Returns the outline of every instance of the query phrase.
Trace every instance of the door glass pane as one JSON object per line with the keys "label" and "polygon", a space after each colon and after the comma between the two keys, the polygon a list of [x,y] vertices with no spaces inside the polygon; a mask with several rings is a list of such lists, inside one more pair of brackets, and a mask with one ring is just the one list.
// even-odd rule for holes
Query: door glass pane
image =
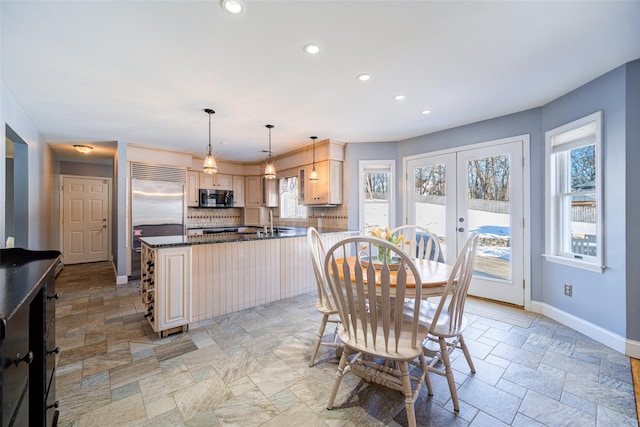
{"label": "door glass pane", "polygon": [[510,249],[511,245],[509,193],[510,189],[510,155],[499,155],[491,157],[472,159],[467,162],[468,176],[468,230],[478,232],[480,236],[474,274],[486,277],[507,280],[511,279],[511,262]]}
{"label": "door glass pane", "polygon": [[415,210],[415,225],[423,226],[427,228],[438,236],[441,242],[443,253],[446,253],[446,243],[445,239],[446,223],[446,211],[445,207],[446,185],[446,164],[435,164],[433,165],[414,168]]}
{"label": "door glass pane", "polygon": [[390,198],[390,172],[370,170],[364,169],[362,182],[363,202],[364,231],[366,234],[375,229],[385,229],[391,226],[389,220]]}

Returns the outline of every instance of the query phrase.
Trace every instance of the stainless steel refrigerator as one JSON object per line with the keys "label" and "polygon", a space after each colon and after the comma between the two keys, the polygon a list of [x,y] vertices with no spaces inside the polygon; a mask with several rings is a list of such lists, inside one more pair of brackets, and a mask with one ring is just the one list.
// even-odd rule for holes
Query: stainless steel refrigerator
{"label": "stainless steel refrigerator", "polygon": [[185,231],[184,220],[185,187],[184,183],[147,180],[132,178],[131,182],[132,196],[132,229],[131,262],[131,279],[139,279],[141,274],[140,262],[141,252],[141,243],[139,239],[142,237],[184,235]]}

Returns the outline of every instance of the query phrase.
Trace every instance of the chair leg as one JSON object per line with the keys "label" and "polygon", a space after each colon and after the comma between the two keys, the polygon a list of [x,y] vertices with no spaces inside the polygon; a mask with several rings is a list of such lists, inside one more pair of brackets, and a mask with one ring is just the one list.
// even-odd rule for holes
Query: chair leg
{"label": "chair leg", "polygon": [[424,356],[421,356],[420,359],[421,368],[423,372],[424,377],[428,393],[429,396],[433,396],[433,392],[432,385],[430,379],[429,373],[429,369],[426,363]]}
{"label": "chair leg", "polygon": [[333,388],[332,388],[328,404],[326,409],[332,409],[336,395],[340,385],[344,372],[345,367],[348,361],[348,354],[347,348],[346,346],[340,359],[334,382]]}
{"label": "chair leg", "polygon": [[459,412],[459,405],[456,388],[453,375],[449,354],[447,350],[447,344],[444,338],[440,338],[439,341],[441,349],[441,355],[443,363],[445,367],[445,372],[450,390],[451,395],[454,408],[454,411]]}
{"label": "chair leg", "polygon": [[309,363],[309,367],[313,367],[315,362],[315,361],[321,342],[326,326],[329,316],[330,315],[324,314],[322,320],[316,341]]}
{"label": "chair leg", "polygon": [[469,366],[472,373],[475,373],[476,371],[469,352],[467,347],[464,341],[464,339],[462,335],[460,335],[459,338],[459,342],[460,348],[461,348]]}
{"label": "chair leg", "polygon": [[411,382],[408,369],[408,361],[400,361],[399,365],[401,373],[402,381],[403,394],[405,395],[405,404],[408,422],[409,427],[415,427],[416,423],[415,412]]}

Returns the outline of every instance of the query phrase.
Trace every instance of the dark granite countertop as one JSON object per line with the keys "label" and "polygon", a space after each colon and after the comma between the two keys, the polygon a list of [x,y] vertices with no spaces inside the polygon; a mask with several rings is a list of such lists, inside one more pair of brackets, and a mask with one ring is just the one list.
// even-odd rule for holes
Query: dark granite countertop
{"label": "dark granite countertop", "polygon": [[[241,233],[232,232],[211,234],[192,236],[185,236],[181,235],[177,236],[146,237],[140,238],[141,242],[152,248],[160,248],[209,244],[252,241],[258,240],[275,239],[297,237],[306,237],[307,233],[307,228],[303,227],[280,227],[279,232],[273,234],[261,232]],[[341,233],[348,232],[351,230],[339,229],[330,229],[325,228],[317,230],[322,234],[329,233]]]}
{"label": "dark granite countertop", "polygon": [[51,269],[55,266],[57,260],[60,255],[59,251],[34,251],[18,248],[0,249],[0,318],[9,319],[20,305],[30,300],[37,286]]}

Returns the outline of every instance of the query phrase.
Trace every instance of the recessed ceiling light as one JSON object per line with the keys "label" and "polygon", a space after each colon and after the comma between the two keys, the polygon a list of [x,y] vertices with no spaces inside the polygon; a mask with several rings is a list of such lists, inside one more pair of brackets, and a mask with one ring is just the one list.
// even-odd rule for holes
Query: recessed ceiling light
{"label": "recessed ceiling light", "polygon": [[422,115],[427,115],[431,113],[431,110],[424,110],[422,111],[421,112]]}
{"label": "recessed ceiling light", "polygon": [[304,51],[309,54],[312,55],[318,54],[320,52],[320,48],[318,45],[310,43],[304,46]]}
{"label": "recessed ceiling light", "polygon": [[368,74],[364,73],[357,76],[357,79],[361,81],[366,81],[370,80],[371,76]]}
{"label": "recessed ceiling light", "polygon": [[396,100],[401,100],[405,99],[405,95],[399,94],[397,95],[395,95],[394,98]]}
{"label": "recessed ceiling light", "polygon": [[235,14],[241,13],[243,10],[243,5],[237,0],[222,0],[221,3],[223,9],[230,13]]}

